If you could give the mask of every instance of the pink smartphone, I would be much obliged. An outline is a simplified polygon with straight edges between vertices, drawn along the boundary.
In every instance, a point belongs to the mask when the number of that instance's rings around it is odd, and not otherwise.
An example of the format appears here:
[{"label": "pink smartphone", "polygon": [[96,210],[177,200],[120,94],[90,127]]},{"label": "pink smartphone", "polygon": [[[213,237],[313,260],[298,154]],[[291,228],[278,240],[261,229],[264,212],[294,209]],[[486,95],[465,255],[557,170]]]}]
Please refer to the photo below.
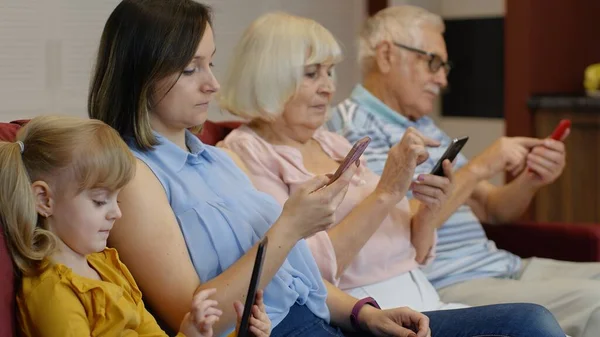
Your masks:
[{"label": "pink smartphone", "polygon": [[349,166],[357,161],[363,153],[372,139],[370,137],[366,136],[357,141],[354,145],[329,181],[326,185],[327,186],[331,184],[337,180],[345,171]]}]

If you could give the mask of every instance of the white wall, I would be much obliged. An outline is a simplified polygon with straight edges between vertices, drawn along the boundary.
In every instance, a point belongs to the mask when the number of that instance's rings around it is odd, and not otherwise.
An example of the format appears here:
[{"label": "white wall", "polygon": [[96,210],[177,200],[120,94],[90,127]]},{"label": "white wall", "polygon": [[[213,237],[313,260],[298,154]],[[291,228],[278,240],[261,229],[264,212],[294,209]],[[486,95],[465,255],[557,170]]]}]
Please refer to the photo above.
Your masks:
[{"label": "white wall", "polygon": [[18,118],[27,118],[46,113],[60,113],[85,116],[86,98],[91,67],[102,27],[110,12],[119,1],[113,0],[0,0],[0,121],[6,121]]},{"label": "white wall", "polygon": [[[104,23],[120,0],[0,0],[0,121],[8,121],[20,118],[29,118],[40,114],[53,113],[86,116],[86,100],[90,76],[98,43]],[[335,98],[336,102],[348,94],[359,79],[359,72],[356,65],[354,37],[364,19],[365,7],[364,0],[208,0],[203,2],[212,6],[215,13],[215,28],[217,51],[215,71],[218,77],[224,73],[232,48],[243,31],[256,17],[269,11],[280,10],[312,18],[324,24],[339,40],[343,47],[346,59],[338,68],[338,93]],[[213,105],[209,115],[210,119],[228,119],[232,117],[221,114]]]},{"label": "white wall", "polygon": [[[470,158],[482,151],[487,147],[495,140],[505,134],[505,123],[503,119],[483,118],[447,117],[441,116],[440,105],[439,102],[431,117],[437,122],[440,127],[453,137],[465,135],[469,135],[470,139],[462,152]],[[463,18],[486,17],[494,17],[503,16],[505,12],[504,0],[390,0],[390,5],[397,5],[408,4],[423,7],[446,18]],[[495,183],[501,183],[503,179],[501,175],[492,180]],[[452,54],[448,56],[452,60]]]},{"label": "white wall", "polygon": [[410,5],[422,7],[430,11],[435,13],[440,14],[441,6],[441,0],[388,0],[389,5],[391,6],[406,5]]},{"label": "white wall", "polygon": [[[86,101],[89,79],[101,31],[105,21],[119,0],[0,0],[0,121],[27,118],[46,113],[59,113],[86,117]],[[345,52],[345,60],[338,66],[338,91],[333,101],[337,101],[347,96],[359,78],[356,56],[355,35],[364,20],[365,12],[365,0],[206,0],[214,8],[217,51],[215,72],[218,78],[224,73],[233,47],[243,30],[258,16],[269,11],[282,10],[312,18],[322,23],[338,38]],[[469,156],[479,153],[495,139],[504,134],[504,121],[497,119],[460,118],[442,117],[437,108],[432,116],[451,136],[469,134],[472,138],[463,152]],[[390,5],[409,4],[422,6],[445,17],[501,16],[504,12],[504,0],[390,0]],[[231,116],[220,112],[216,106],[212,106],[208,117],[214,120],[231,119]]]}]

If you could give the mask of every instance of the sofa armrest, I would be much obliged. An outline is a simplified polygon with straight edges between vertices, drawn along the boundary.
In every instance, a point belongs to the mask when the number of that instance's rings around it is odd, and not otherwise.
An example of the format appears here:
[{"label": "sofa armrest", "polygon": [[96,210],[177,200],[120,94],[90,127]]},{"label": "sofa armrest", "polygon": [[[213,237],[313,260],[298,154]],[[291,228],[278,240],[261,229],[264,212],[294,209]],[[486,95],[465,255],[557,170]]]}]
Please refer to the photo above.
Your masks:
[{"label": "sofa armrest", "polygon": [[202,131],[197,135],[204,144],[211,145],[215,146],[218,142],[223,140],[232,130],[238,127],[244,123],[240,121],[230,121],[214,122],[207,120],[203,125]]},{"label": "sofa armrest", "polygon": [[492,225],[484,224],[484,228],[489,238],[495,242],[499,248],[509,251],[524,258],[533,256],[567,261],[582,262],[593,262],[600,261],[600,224],[541,223],[529,222],[521,222],[501,225]]}]

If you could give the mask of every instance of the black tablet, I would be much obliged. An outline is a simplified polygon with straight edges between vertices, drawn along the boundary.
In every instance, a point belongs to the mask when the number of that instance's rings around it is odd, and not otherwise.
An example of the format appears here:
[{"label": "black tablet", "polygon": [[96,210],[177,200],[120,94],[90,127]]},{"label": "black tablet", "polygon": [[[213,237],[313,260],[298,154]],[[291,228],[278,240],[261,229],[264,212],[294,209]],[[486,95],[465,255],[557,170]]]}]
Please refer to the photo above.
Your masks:
[{"label": "black tablet", "polygon": [[269,239],[265,236],[259,243],[248,291],[244,307],[243,315],[240,324],[237,337],[248,337],[252,336],[249,330],[249,322],[252,312],[252,308],[254,304],[258,285],[261,273],[268,240]]}]

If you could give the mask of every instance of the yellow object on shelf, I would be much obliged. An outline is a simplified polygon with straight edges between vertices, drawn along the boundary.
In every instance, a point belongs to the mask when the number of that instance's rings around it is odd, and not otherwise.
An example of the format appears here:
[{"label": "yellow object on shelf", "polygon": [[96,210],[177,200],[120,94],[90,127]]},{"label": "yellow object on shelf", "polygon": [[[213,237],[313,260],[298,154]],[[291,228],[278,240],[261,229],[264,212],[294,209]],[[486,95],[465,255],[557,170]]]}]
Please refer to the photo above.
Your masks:
[{"label": "yellow object on shelf", "polygon": [[590,96],[600,96],[600,63],[596,63],[589,66],[585,69],[584,76],[584,86],[586,93]]}]

